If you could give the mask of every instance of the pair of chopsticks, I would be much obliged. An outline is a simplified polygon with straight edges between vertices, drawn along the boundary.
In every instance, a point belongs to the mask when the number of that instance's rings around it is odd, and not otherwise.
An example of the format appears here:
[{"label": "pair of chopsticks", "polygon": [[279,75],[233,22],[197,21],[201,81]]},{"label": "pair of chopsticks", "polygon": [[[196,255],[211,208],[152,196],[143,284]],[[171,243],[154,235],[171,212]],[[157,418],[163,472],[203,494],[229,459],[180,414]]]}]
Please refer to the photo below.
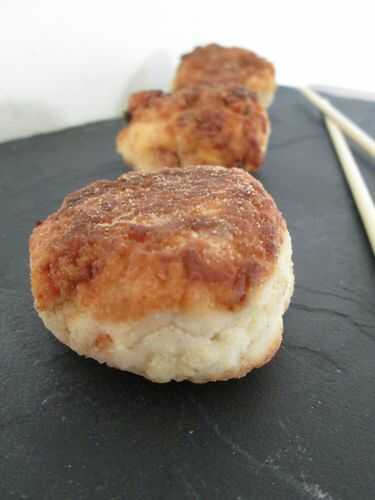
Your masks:
[{"label": "pair of chopsticks", "polygon": [[303,95],[321,111],[325,116],[325,123],[339,159],[344,173],[366,231],[372,250],[375,256],[375,206],[367,187],[342,132],[347,135],[371,156],[375,159],[375,141],[359,127],[338,110],[327,100],[321,97],[310,89],[302,87],[301,91]]}]

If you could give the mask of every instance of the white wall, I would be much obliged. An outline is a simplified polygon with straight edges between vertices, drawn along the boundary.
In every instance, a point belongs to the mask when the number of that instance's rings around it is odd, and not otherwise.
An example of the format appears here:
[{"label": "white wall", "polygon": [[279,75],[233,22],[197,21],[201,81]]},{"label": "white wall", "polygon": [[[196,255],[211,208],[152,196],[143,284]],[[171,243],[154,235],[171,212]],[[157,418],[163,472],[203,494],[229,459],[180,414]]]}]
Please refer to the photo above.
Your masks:
[{"label": "white wall", "polygon": [[375,90],[374,49],[374,1],[323,1],[215,0],[121,0],[0,0],[0,141],[119,115],[128,94],[135,89],[168,87],[179,54],[197,45],[213,41],[247,47],[257,51],[275,62],[279,81],[285,84],[321,83],[370,91]]}]

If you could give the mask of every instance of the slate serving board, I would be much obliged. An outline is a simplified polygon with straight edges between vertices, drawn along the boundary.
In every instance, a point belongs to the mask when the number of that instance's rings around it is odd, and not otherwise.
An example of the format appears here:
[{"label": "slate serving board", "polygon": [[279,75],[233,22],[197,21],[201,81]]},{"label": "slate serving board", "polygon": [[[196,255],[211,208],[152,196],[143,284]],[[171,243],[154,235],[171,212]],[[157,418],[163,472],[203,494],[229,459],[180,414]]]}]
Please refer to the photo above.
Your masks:
[{"label": "slate serving board", "polygon": [[[281,87],[271,111],[273,130],[267,161],[259,176],[286,216],[293,239],[297,285],[292,305],[285,319],[285,339],[281,350],[272,363],[240,380],[199,386],[188,383],[158,385],[82,358],[57,342],[45,329],[33,310],[28,278],[28,236],[35,222],[57,208],[65,194],[97,178],[115,178],[125,170],[114,150],[114,138],[121,120],[108,121],[0,145],[0,367],[0,499],[114,499],[265,499],[362,500],[375,499],[375,264],[359,219],[320,116],[295,90]],[[375,132],[375,103],[335,99],[336,104],[374,136]],[[371,191],[375,194],[375,164],[357,152],[357,158]]]}]

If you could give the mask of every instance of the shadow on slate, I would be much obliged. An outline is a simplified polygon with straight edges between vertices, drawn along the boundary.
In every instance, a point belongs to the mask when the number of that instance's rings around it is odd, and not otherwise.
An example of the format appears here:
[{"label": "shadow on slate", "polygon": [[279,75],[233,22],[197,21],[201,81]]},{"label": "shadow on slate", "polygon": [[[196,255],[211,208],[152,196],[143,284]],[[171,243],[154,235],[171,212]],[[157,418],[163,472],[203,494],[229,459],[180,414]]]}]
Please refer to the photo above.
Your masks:
[{"label": "shadow on slate", "polygon": [[[114,137],[122,123],[117,119],[0,145],[1,244],[0,421],[0,499],[180,499],[263,499],[369,500],[375,498],[375,388],[375,265],[361,225],[320,116],[296,91],[281,87],[271,111],[273,130],[266,164],[259,176],[286,216],[293,239],[297,285],[293,303],[285,319],[285,342],[273,363],[237,381],[196,386],[189,383],[158,385],[80,357],[57,342],[44,328],[33,309],[28,279],[28,237],[35,222],[57,209],[64,195],[97,178],[115,178],[125,170],[114,149]],[[375,104],[337,99],[337,106],[375,135]],[[375,193],[375,165],[362,154],[356,155],[371,191]]]}]

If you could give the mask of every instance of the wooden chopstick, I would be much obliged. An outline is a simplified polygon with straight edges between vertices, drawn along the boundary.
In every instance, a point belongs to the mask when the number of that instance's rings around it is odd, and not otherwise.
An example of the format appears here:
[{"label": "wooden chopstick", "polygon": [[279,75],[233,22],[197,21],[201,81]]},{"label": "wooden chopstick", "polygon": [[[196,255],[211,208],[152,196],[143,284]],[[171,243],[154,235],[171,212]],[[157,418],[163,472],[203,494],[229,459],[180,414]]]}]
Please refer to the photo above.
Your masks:
[{"label": "wooden chopstick", "polygon": [[370,194],[364,181],[347,143],[341,131],[337,126],[330,118],[326,116],[325,121],[327,128],[336,151],[357,207],[367,234],[372,250],[375,256],[375,206]]},{"label": "wooden chopstick", "polygon": [[325,114],[331,118],[342,130],[346,134],[355,142],[365,150],[371,156],[375,159],[375,141],[364,131],[342,113],[335,108],[328,100],[323,98],[309,88],[301,88],[300,90],[305,97]]}]

